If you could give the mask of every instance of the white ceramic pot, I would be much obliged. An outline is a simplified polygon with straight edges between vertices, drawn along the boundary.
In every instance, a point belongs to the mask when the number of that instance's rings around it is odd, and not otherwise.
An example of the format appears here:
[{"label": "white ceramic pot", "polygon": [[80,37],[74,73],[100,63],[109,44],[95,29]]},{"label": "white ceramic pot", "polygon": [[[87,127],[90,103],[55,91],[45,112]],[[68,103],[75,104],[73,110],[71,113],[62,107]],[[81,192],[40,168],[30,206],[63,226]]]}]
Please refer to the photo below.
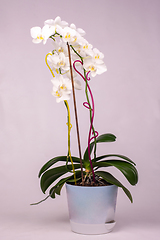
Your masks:
[{"label": "white ceramic pot", "polygon": [[111,231],[115,225],[115,213],[117,194],[118,187],[114,185],[104,186],[93,187],[83,186],[78,186],[74,185],[66,184],[67,196],[71,229],[74,232],[84,234],[102,234],[107,233]]}]

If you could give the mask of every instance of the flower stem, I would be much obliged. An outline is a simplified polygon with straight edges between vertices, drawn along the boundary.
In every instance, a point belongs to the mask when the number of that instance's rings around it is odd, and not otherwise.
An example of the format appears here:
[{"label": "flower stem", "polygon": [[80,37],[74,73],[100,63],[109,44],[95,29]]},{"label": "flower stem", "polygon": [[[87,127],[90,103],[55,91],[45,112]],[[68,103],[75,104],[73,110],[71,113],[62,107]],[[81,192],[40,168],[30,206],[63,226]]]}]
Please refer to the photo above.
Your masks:
[{"label": "flower stem", "polygon": [[64,102],[67,109],[68,115],[68,124],[67,122],[68,128],[68,155],[69,155],[72,166],[72,168],[74,176],[75,185],[77,185],[76,177],[73,161],[71,156],[70,145],[70,133],[72,126],[70,120],[70,112],[68,102],[65,100]]},{"label": "flower stem", "polygon": [[77,135],[78,143],[79,153],[80,161],[81,169],[82,185],[84,185],[83,169],[82,158],[81,151],[80,138],[79,133],[78,118],[77,114],[76,101],[75,96],[74,85],[73,78],[72,67],[71,60],[70,47],[67,41],[68,51],[69,57],[70,69],[71,77],[72,87],[73,97],[74,105],[75,115],[76,123]]},{"label": "flower stem", "polygon": [[[97,146],[96,141],[96,134],[93,124],[92,120],[92,116],[93,116],[95,112],[95,108],[96,107],[92,106],[93,108],[92,110],[88,94],[88,86],[86,74],[86,70],[84,68],[84,75],[86,83],[85,91],[86,97],[88,103],[90,114],[90,123],[92,123],[92,130],[93,132],[95,145],[94,146],[94,159],[96,159],[96,144]],[[90,91],[91,97],[93,98],[92,94],[91,93],[91,89]],[[92,99],[92,103],[94,106],[94,102]]]},{"label": "flower stem", "polygon": [[[68,128],[68,155],[69,155],[72,166],[73,174],[74,174],[75,186],[76,184],[76,177],[73,161],[71,156],[70,145],[70,133],[72,125],[71,126],[70,119],[70,113],[69,106],[67,101],[64,101],[65,104],[67,109],[68,115],[68,124],[67,122]],[[45,58],[46,65],[47,65],[53,77],[55,77],[55,74],[54,76],[53,72],[48,63],[47,60],[48,55],[53,55],[50,53],[48,53]],[[56,71],[58,71],[57,68]],[[57,73],[58,75],[58,72]]]},{"label": "flower stem", "polygon": [[93,181],[95,182],[95,174],[93,168],[91,157],[90,147],[90,143],[92,139],[97,137],[98,136],[98,132],[96,130],[94,136],[95,137],[91,137],[91,133],[93,128],[94,110],[94,101],[92,93],[88,83],[88,80],[91,78],[88,78],[88,75],[89,71],[87,74],[83,74],[86,76],[84,76],[76,69],[75,64],[76,63],[78,62],[82,64],[83,66],[83,63],[79,60],[75,60],[73,64],[73,66],[75,70],[84,80],[86,84],[86,87],[89,89],[85,91],[87,95],[88,101],[89,101],[88,93],[87,91],[90,90],[89,91],[91,98],[92,104],[92,108],[90,104],[91,103],[87,102],[83,103],[84,106],[90,110],[90,126],[88,140],[88,156],[89,160],[92,173],[93,177]]},{"label": "flower stem", "polygon": [[55,77],[55,74],[54,76],[53,72],[48,63],[47,60],[48,55],[53,55],[50,53],[48,53],[45,58],[45,60],[46,64],[50,71],[53,77]]},{"label": "flower stem", "polygon": [[[86,86],[85,91],[88,104],[90,112],[90,123],[92,120],[92,110],[89,99],[88,94],[88,87],[86,75],[86,71],[84,68],[84,78],[86,79],[84,79],[86,83]],[[97,147],[96,140],[96,135],[95,130],[93,124],[92,125],[92,130],[93,132],[95,145],[94,146],[94,159],[96,159],[96,147],[97,149],[96,145]],[[83,66],[83,59],[74,48],[72,45],[70,45],[72,49],[77,55],[81,60]],[[83,78],[82,74],[81,77]]]},{"label": "flower stem", "polygon": [[83,64],[83,59],[74,48],[71,44],[70,46],[72,49],[77,55],[81,60]]},{"label": "flower stem", "polygon": [[[87,82],[87,77],[85,73],[84,74],[86,83],[86,87],[85,91],[88,104],[88,106],[90,113],[90,126],[88,140],[88,156],[90,161],[91,171],[92,169],[93,180],[95,183],[95,174],[93,168],[92,162],[91,159],[90,144],[92,137],[91,139],[91,132],[93,131],[94,137],[93,137],[94,139],[96,135],[95,134],[94,127],[93,127],[94,111],[94,102],[93,98],[92,93],[89,86]],[[88,88],[89,90],[92,102],[92,108],[91,106],[88,95]]]}]

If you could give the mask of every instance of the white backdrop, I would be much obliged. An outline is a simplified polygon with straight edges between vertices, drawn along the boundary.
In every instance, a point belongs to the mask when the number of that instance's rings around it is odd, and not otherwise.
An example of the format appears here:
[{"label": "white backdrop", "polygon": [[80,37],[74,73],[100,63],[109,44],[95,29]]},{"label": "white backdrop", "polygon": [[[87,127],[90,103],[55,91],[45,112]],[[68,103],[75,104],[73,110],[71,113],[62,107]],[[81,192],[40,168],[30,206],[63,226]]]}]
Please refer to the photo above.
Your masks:
[{"label": "white backdrop", "polygon": [[[160,30],[159,26],[160,18],[160,0],[83,0],[79,1],[73,0],[63,0],[59,1],[53,0],[20,0],[2,0],[0,10],[1,51],[0,66],[0,188],[1,193],[0,202],[0,237],[5,240],[34,239],[75,239],[120,239],[159,239],[160,233],[160,193],[159,189],[160,175],[160,150],[159,146],[160,138],[160,70],[159,66],[160,58]],[[139,174],[139,184],[135,187],[131,187],[119,172],[115,171],[120,180],[129,188],[133,196],[134,204],[130,203],[126,196],[119,190],[116,216],[117,224],[114,230],[110,235],[96,236],[84,236],[75,234],[70,231],[65,189],[62,190],[62,195],[54,200],[50,199],[38,206],[30,206],[30,203],[41,200],[44,196],[39,187],[38,172],[41,166],[54,156],[67,154],[67,143],[66,110],[63,103],[57,104],[51,93],[52,88],[51,75],[44,62],[45,55],[53,49],[51,43],[34,45],[31,41],[30,28],[34,26],[43,26],[44,21],[59,16],[70,24],[75,23],[77,27],[83,28],[86,32],[85,38],[94,46],[105,54],[105,62],[109,71],[91,80],[91,86],[94,95],[96,108],[95,127],[100,134],[110,132],[117,136],[117,143],[101,144],[98,149],[98,154],[115,153],[123,154],[136,161]],[[83,92],[76,92],[81,139],[82,151],[84,151],[87,143],[88,125],[88,111],[82,107],[82,103],[85,99]],[[71,136],[72,155],[78,156],[75,126],[73,126]],[[73,114],[72,98],[69,103]],[[72,115],[72,124],[74,121],[74,115]]]}]

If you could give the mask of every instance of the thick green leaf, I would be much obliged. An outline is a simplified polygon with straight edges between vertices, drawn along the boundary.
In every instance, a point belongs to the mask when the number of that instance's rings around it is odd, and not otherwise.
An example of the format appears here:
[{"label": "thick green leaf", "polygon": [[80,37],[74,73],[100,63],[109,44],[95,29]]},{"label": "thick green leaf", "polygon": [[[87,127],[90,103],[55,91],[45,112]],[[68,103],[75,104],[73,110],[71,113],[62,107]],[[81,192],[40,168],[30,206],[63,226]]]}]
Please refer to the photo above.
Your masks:
[{"label": "thick green leaf", "polygon": [[60,195],[61,190],[63,186],[65,183],[64,181],[64,183],[60,185],[55,189],[55,193],[58,195]]},{"label": "thick green leaf", "polygon": [[[66,182],[72,182],[76,181],[74,179],[74,174],[68,177],[64,178],[63,178],[54,186],[50,189],[50,197],[55,198],[55,193],[59,195],[60,195],[61,190],[63,186]],[[81,179],[81,171],[76,171],[76,179],[77,181]]]},{"label": "thick green leaf", "polygon": [[[64,166],[56,167],[48,170],[42,175],[40,184],[41,186],[42,192],[45,193],[45,192],[50,185],[56,180],[63,175],[71,170],[72,170],[72,165],[68,165],[68,168],[69,170],[68,171],[65,165]],[[74,164],[74,168],[76,169],[80,168],[80,164]]]},{"label": "thick green leaf", "polygon": [[[112,134],[111,134],[107,133],[109,134],[104,134],[100,135],[96,138],[96,142],[98,143],[103,142],[114,142],[116,140],[116,136]],[[87,147],[83,157],[83,161],[85,169],[87,167],[89,163],[88,148],[89,147]],[[91,153],[95,144],[95,142],[92,142],[90,145],[90,153]]]},{"label": "thick green leaf", "polygon": [[49,194],[51,198],[55,198],[55,193],[59,195],[60,195],[60,192],[62,188],[66,181],[72,177],[73,176],[69,176],[69,177],[62,178],[56,185],[51,188]]},{"label": "thick green leaf", "polygon": [[104,134],[100,135],[96,138],[97,142],[112,142],[116,140],[116,136],[112,134]]},{"label": "thick green leaf", "polygon": [[93,167],[98,167],[98,168],[102,167],[106,167],[113,166],[120,170],[129,182],[131,185],[135,185],[138,181],[138,173],[136,169],[132,164],[125,161],[119,160],[105,160],[107,161],[102,161],[94,163],[93,162]]},{"label": "thick green leaf", "polygon": [[133,201],[132,196],[129,190],[122,185],[118,180],[109,173],[104,171],[96,171],[95,174],[101,177],[106,181],[112,184],[122,188],[125,193],[130,200],[132,203]]},{"label": "thick green leaf", "polygon": [[[83,157],[83,161],[84,163],[89,160],[88,153],[88,147],[87,147]],[[90,145],[90,153],[91,153],[95,144],[93,141]],[[84,167],[85,167],[85,166],[84,165]]]},{"label": "thick green leaf", "polygon": [[55,189],[54,187],[50,189],[49,196],[54,199],[56,197],[55,194],[56,187]]},{"label": "thick green leaf", "polygon": [[[49,168],[56,163],[60,161],[66,162],[67,158],[67,156],[59,156],[54,158],[53,158],[46,163],[44,165],[40,170],[38,177],[40,177],[42,174],[44,172]],[[75,157],[72,157],[73,162],[79,163],[79,158]]]},{"label": "thick green leaf", "polygon": [[123,155],[115,154],[110,154],[106,155],[103,155],[96,158],[91,161],[96,162],[102,159],[110,157],[117,157],[125,160],[135,165],[136,165],[131,159]]},{"label": "thick green leaf", "polygon": [[58,157],[52,158],[52,159],[45,163],[41,169],[40,168],[39,175],[38,174],[39,178],[42,174],[44,172],[54,164],[58,162],[58,161],[62,161],[66,162],[66,158],[68,157],[64,156],[60,156]]},{"label": "thick green leaf", "polygon": [[51,198],[55,198],[56,196],[57,195],[55,194],[60,195],[61,190],[63,186],[65,183],[64,181],[64,183],[55,188],[54,187],[50,189],[49,195]]}]

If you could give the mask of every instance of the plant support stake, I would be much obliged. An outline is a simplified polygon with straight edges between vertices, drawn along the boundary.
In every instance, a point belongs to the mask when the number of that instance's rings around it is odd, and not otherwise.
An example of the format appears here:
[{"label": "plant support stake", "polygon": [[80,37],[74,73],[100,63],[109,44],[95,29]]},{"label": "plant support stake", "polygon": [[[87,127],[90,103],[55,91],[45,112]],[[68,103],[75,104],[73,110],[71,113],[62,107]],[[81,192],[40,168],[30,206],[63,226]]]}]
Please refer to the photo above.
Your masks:
[{"label": "plant support stake", "polygon": [[76,123],[77,135],[78,143],[79,153],[80,161],[81,169],[82,185],[84,185],[83,170],[82,161],[81,148],[80,141],[79,130],[78,121],[77,112],[76,103],[75,94],[74,87],[73,76],[72,69],[71,58],[70,51],[70,47],[67,41],[68,50],[69,58],[70,67],[71,79],[72,85],[73,99],[74,103],[75,117]]}]

